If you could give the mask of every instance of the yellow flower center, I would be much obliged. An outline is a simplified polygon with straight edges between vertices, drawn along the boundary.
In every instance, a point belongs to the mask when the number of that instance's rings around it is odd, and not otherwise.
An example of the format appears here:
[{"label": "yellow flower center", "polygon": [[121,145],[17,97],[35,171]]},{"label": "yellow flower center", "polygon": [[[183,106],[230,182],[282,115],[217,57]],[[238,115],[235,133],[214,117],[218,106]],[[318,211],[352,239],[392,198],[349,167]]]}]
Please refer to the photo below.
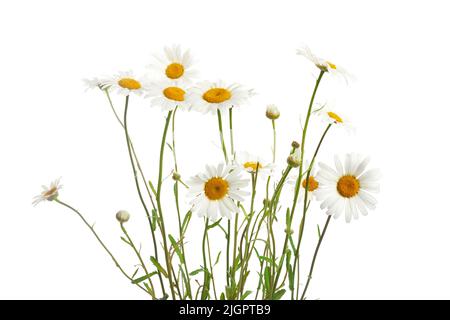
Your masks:
[{"label": "yellow flower center", "polygon": [[305,190],[306,188],[307,187],[308,187],[308,191],[312,191],[316,190],[319,186],[319,184],[315,179],[314,177],[310,176],[308,179],[308,184],[306,179],[303,180],[302,185]]},{"label": "yellow flower center", "polygon": [[171,79],[177,79],[181,77],[184,73],[184,67],[182,64],[174,62],[167,66],[166,70],[165,71],[166,76]]},{"label": "yellow flower center", "polygon": [[184,99],[185,91],[182,89],[178,87],[168,87],[163,90],[163,92],[164,96],[169,99],[171,100],[178,101],[184,101]]},{"label": "yellow flower center", "polygon": [[345,175],[347,176],[342,176],[338,181],[337,186],[337,190],[340,195],[346,198],[350,198],[354,196],[358,193],[360,188],[360,184],[358,180],[353,176],[349,175]]},{"label": "yellow flower center", "polygon": [[118,85],[122,87],[123,88],[131,90],[136,90],[141,88],[141,86],[140,82],[134,79],[130,78],[123,78],[118,81]]},{"label": "yellow flower center", "polygon": [[328,116],[337,122],[342,123],[343,123],[343,122],[342,118],[333,112],[329,111],[331,112],[327,112]]},{"label": "yellow flower center", "polygon": [[229,187],[229,186],[228,182],[220,177],[213,177],[206,182],[204,186],[204,190],[206,197],[210,200],[219,200],[223,198],[227,195]]},{"label": "yellow flower center", "polygon": [[261,169],[263,167],[260,163],[256,162],[245,162],[243,165],[245,169],[251,169],[251,171],[256,172],[256,171]]},{"label": "yellow flower center", "polygon": [[336,65],[328,61],[327,62],[328,66],[333,69],[336,70],[337,66],[336,68]]},{"label": "yellow flower center", "polygon": [[224,88],[213,88],[206,91],[203,95],[203,99],[208,102],[211,103],[221,103],[230,99],[232,95],[230,91]]},{"label": "yellow flower center", "polygon": [[49,197],[56,193],[57,192],[57,188],[55,187],[53,187],[51,188],[42,195],[45,197]]}]

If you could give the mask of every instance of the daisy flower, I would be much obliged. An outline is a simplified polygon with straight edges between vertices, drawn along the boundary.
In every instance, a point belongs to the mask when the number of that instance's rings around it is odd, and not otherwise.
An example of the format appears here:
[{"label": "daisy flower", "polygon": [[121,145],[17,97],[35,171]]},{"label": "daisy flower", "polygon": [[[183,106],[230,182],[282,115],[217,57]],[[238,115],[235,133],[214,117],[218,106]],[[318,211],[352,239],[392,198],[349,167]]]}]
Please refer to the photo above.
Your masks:
[{"label": "daisy flower", "polygon": [[192,70],[193,60],[192,56],[189,50],[182,51],[180,45],[174,45],[171,47],[164,47],[164,55],[155,55],[156,64],[150,65],[150,68],[155,70],[159,76],[171,81],[179,81],[181,80],[187,82],[187,83],[192,82],[192,78],[196,76],[197,72],[193,69]]},{"label": "daisy flower", "polygon": [[105,81],[96,77],[89,79],[83,79],[83,82],[86,88],[86,90],[99,88],[103,90],[104,89],[103,85]]},{"label": "daisy flower", "polygon": [[101,85],[103,89],[104,88],[112,89],[113,90],[120,94],[128,96],[132,93],[139,95],[143,94],[145,92],[149,89],[145,79],[141,78],[136,78],[131,70],[126,72],[121,72],[103,81]]},{"label": "daisy flower", "polygon": [[233,213],[237,213],[239,210],[234,201],[244,201],[244,197],[250,193],[240,190],[248,185],[248,179],[243,179],[240,174],[242,171],[235,166],[220,164],[216,167],[206,166],[206,172],[196,175],[187,182],[190,187],[189,192],[194,198],[191,202],[193,212],[197,212],[198,216],[205,216],[214,221],[218,219],[218,215],[231,219]]},{"label": "daisy flower", "polygon": [[264,160],[260,157],[256,156],[244,151],[245,152],[240,152],[236,154],[236,158],[235,162],[241,169],[253,174],[255,174],[258,170],[258,176],[267,176],[272,175],[275,167],[273,163],[269,163]]},{"label": "daisy flower", "polygon": [[234,106],[242,105],[244,103],[253,95],[253,91],[244,89],[243,87],[237,84],[226,85],[223,81],[213,82],[205,81],[200,83],[191,90],[191,93],[188,98],[193,109],[194,109],[205,114],[209,112],[216,113],[217,110],[222,111],[226,110]]},{"label": "daisy flower", "polygon": [[150,88],[146,97],[152,97],[151,102],[151,106],[161,107],[163,110],[168,111],[174,110],[177,106],[184,110],[189,110],[189,105],[185,102],[186,88],[183,86],[176,82],[163,81],[158,83],[152,83]]},{"label": "daisy flower", "polygon": [[345,129],[346,131],[350,133],[354,133],[355,131],[355,127],[351,124],[346,116],[341,112],[336,112],[335,108],[331,108],[325,104],[315,112],[326,124],[332,124],[337,127]]},{"label": "daisy flower", "polygon": [[48,187],[43,185],[42,187],[43,191],[38,195],[33,198],[33,203],[32,201],[33,206],[35,206],[41,202],[46,201],[51,201],[55,200],[58,196],[59,194],[59,190],[63,187],[60,183],[60,177],[52,182],[51,183]]},{"label": "daisy flower", "polygon": [[358,219],[360,213],[365,216],[369,213],[367,209],[374,209],[377,202],[371,193],[379,192],[379,185],[378,181],[382,177],[378,169],[365,170],[369,162],[369,157],[362,158],[361,156],[354,154],[347,154],[345,157],[344,167],[339,158],[335,156],[335,170],[324,163],[319,163],[320,170],[317,176],[320,188],[316,193],[317,199],[322,202],[321,209],[327,208],[326,213],[337,218],[345,211],[345,219],[347,223],[353,219]]},{"label": "daisy flower", "polygon": [[314,63],[316,67],[320,69],[321,71],[336,75],[340,75],[344,78],[347,83],[353,76],[341,67],[327,60],[321,58],[312,53],[312,52],[308,46],[304,46],[297,50],[297,54],[303,56],[307,59]]},{"label": "daisy flower", "polygon": [[[299,201],[303,201],[303,195],[308,187],[308,199],[313,199],[319,187],[319,183],[317,179],[316,171],[314,166],[312,166],[309,177],[307,182],[306,178],[307,172],[311,164],[307,161],[305,161],[305,165],[304,167],[305,171],[302,178],[303,179],[300,186],[300,192]],[[292,173],[288,175],[287,182],[288,184],[293,185],[294,190],[298,177],[298,170],[292,171]]]}]

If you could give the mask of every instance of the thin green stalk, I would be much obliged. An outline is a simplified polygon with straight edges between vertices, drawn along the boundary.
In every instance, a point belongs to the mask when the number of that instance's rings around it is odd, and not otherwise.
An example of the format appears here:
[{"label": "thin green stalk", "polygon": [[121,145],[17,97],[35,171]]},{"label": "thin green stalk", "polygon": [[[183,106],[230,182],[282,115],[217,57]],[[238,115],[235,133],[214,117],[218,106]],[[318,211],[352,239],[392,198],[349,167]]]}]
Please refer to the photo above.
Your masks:
[{"label": "thin green stalk", "polygon": [[208,233],[206,233],[206,240],[208,253],[208,257],[210,268],[211,281],[213,286],[213,291],[215,300],[217,300],[217,296],[215,280],[214,275],[213,267],[211,256],[211,250],[210,246],[209,237]]},{"label": "thin green stalk", "polygon": [[172,276],[170,257],[169,251],[167,243],[167,238],[161,202],[161,195],[163,172],[164,152],[166,141],[167,133],[173,111],[169,111],[167,115],[166,121],[161,142],[159,161],[159,170],[157,188],[156,197],[156,201],[159,214],[160,224],[160,228],[163,240],[163,245],[165,253],[166,266],[172,297],[175,300],[176,297],[174,287]]},{"label": "thin green stalk", "polygon": [[[128,151],[132,167],[134,179],[139,198],[144,209],[150,226],[151,233],[155,254],[155,259],[158,260],[158,254],[157,243],[154,231],[154,229],[150,214],[143,198],[137,176],[136,168],[134,163],[131,149],[130,140],[128,130],[127,120],[129,101],[129,96],[127,95],[125,100],[124,119],[124,128],[127,144]],[[163,295],[166,295],[164,283],[160,271],[158,271],[158,275],[163,293]]]},{"label": "thin green stalk", "polygon": [[[77,210],[68,204],[58,199],[55,199],[54,201],[69,209],[74,212],[80,217],[83,222],[89,229],[103,248],[107,253],[113,261],[116,266],[120,271],[127,279],[131,281],[133,280],[123,269],[117,260],[111,252],[103,242],[94,229],[86,220],[82,214]],[[152,294],[145,289],[145,288],[138,284],[136,284],[139,288],[148,294]],[[151,298],[155,298],[154,294]]]},{"label": "thin green stalk", "polygon": [[228,163],[228,156],[224,138],[223,131],[222,119],[220,110],[217,110],[218,122],[220,137],[221,144],[223,153],[224,154],[225,162]]},{"label": "thin green stalk", "polygon": [[273,137],[273,147],[272,154],[273,152],[272,162],[275,163],[276,159],[276,129],[275,120],[272,120]]},{"label": "thin green stalk", "polygon": [[331,217],[332,216],[328,216],[324,227],[322,231],[317,245],[315,251],[312,262],[311,264],[307,282],[303,291],[301,298],[301,300],[304,300],[310,281],[312,278],[313,271],[316,259],[322,242],[328,227]]},{"label": "thin green stalk", "polygon": [[233,128],[233,111],[232,113],[233,108],[232,106],[229,110],[229,124],[230,140],[231,156],[234,160],[235,158],[234,139]]},{"label": "thin green stalk", "polygon": [[[138,259],[146,275],[149,275],[148,269],[147,269],[145,264],[140,253],[137,249],[127,231],[123,223],[120,223],[121,230],[122,230],[127,239],[129,244],[132,248]],[[148,281],[153,292],[154,292],[154,287],[151,278],[148,278]]]},{"label": "thin green stalk", "polygon": [[207,286],[208,275],[207,272],[209,272],[207,267],[206,246],[206,240],[207,236],[209,219],[205,219],[205,225],[203,238],[202,245],[203,265],[204,271],[203,270],[204,276],[201,297],[202,300],[205,300],[209,293],[209,285]]}]

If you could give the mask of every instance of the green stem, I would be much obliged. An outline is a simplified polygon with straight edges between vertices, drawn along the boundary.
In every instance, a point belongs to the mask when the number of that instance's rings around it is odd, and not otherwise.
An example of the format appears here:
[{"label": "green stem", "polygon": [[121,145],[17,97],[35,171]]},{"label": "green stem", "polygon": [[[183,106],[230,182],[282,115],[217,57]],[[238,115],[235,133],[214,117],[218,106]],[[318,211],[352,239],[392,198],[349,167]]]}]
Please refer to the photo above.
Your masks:
[{"label": "green stem", "polygon": [[[55,199],[54,201],[69,209],[74,212],[80,217],[83,222],[89,229],[103,248],[107,253],[113,261],[116,266],[120,271],[127,279],[131,281],[133,280],[123,269],[117,260],[100,238],[94,229],[86,220],[82,214],[77,210],[68,204],[58,199]],[[151,294],[145,288],[138,284],[136,284],[137,286],[148,294]],[[154,295],[153,298],[155,298]]]},{"label": "green stem", "polygon": [[313,271],[316,259],[322,242],[328,227],[331,217],[332,216],[328,216],[324,227],[320,237],[317,245],[315,251],[312,262],[311,264],[307,282],[303,291],[301,298],[301,300],[304,300],[310,281],[312,278]]},{"label": "green stem", "polygon": [[218,122],[220,137],[221,144],[223,153],[224,154],[225,162],[228,163],[228,156],[227,152],[224,138],[223,131],[222,119],[220,110],[217,110]]},{"label": "green stem", "polygon": [[[134,163],[131,148],[130,139],[128,131],[127,119],[129,102],[129,96],[127,95],[125,100],[124,119],[124,127],[126,138],[128,151],[132,167],[134,180],[140,201],[144,209],[149,223],[155,254],[155,259],[158,260],[158,254],[157,243],[155,235],[152,220],[149,211],[143,198],[137,176],[136,168]],[[166,294],[165,289],[164,283],[161,274],[158,270],[158,275],[163,293],[164,296]]]},{"label": "green stem", "polygon": [[164,152],[166,140],[168,129],[173,111],[169,111],[167,115],[160,147],[159,166],[158,182],[157,186],[156,201],[159,214],[160,223],[160,227],[163,240],[163,245],[165,253],[165,257],[169,282],[171,291],[172,297],[175,301],[175,292],[173,283],[169,250],[168,251],[167,239],[164,220],[162,209],[161,200],[161,195],[163,172]]},{"label": "green stem", "polygon": [[273,137],[273,157],[272,162],[275,163],[276,159],[276,129],[275,120],[272,120]]},{"label": "green stem", "polygon": [[232,113],[233,108],[232,106],[229,110],[229,123],[230,141],[231,155],[234,160],[235,158],[234,142],[233,125],[233,111]]},{"label": "green stem", "polygon": [[202,290],[201,297],[202,300],[205,300],[209,293],[209,284],[207,285],[208,276],[207,272],[209,272],[207,267],[206,246],[206,240],[207,236],[209,219],[205,219],[205,226],[202,244],[202,249],[204,273],[204,277]]},{"label": "green stem", "polygon": [[[123,223],[120,223],[121,230],[122,230],[139,261],[146,275],[149,275],[148,269],[147,269],[145,264],[140,253],[137,249],[127,231]],[[154,287],[150,277],[148,279],[149,283],[152,290],[154,293]]]}]

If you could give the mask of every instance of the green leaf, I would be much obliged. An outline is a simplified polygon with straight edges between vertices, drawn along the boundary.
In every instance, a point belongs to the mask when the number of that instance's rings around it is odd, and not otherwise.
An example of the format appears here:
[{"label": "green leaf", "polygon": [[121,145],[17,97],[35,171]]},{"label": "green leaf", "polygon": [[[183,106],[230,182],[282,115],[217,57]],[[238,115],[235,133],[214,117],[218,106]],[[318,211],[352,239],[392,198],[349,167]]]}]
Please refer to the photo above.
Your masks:
[{"label": "green leaf", "polygon": [[175,240],[172,235],[169,234],[168,237],[176,253],[179,258],[181,263],[184,263],[184,256],[181,251],[179,247],[177,242]]},{"label": "green leaf", "polygon": [[156,194],[156,190],[153,185],[151,181],[149,179],[148,183],[152,192],[153,192],[156,197],[157,192]]},{"label": "green leaf", "polygon": [[287,266],[288,274],[289,290],[292,291],[294,290],[294,273],[291,264],[288,264]]},{"label": "green leaf", "polygon": [[147,290],[150,294],[152,297],[156,297],[155,296],[154,292],[149,285],[145,282],[144,281],[144,286],[145,286]]},{"label": "green leaf", "polygon": [[264,271],[264,285],[266,292],[270,292],[271,284],[270,286],[271,280],[270,268],[268,267],[266,267]]},{"label": "green leaf", "polygon": [[280,300],[285,293],[287,291],[284,289],[282,289],[274,293],[273,298],[273,300]]},{"label": "green leaf", "polygon": [[220,258],[221,252],[222,251],[220,251],[217,256],[217,257],[213,266],[216,266],[218,263]]},{"label": "green leaf", "polygon": [[182,233],[183,235],[186,231],[192,216],[192,212],[190,211],[188,211],[183,220],[182,225],[182,229],[181,227]]},{"label": "green leaf", "polygon": [[197,269],[189,273],[189,275],[194,276],[200,273],[201,272],[205,271],[204,270],[203,268],[198,268],[200,269]]},{"label": "green leaf", "polygon": [[222,219],[222,218],[220,219],[214,223],[210,225],[208,225],[208,229],[211,229],[219,225]]},{"label": "green leaf", "polygon": [[245,300],[252,292],[253,291],[247,290],[241,297],[240,299],[243,300]]},{"label": "green leaf", "polygon": [[173,148],[172,148],[171,144],[167,143],[166,142],[167,147],[173,152]]},{"label": "green leaf", "polygon": [[155,209],[152,209],[152,230],[155,231],[157,226],[157,222],[158,218],[157,213]]},{"label": "green leaf", "polygon": [[155,257],[151,256],[150,259],[151,261],[158,270],[167,278],[168,278],[168,275],[166,271],[160,264],[156,259]]},{"label": "green leaf", "polygon": [[317,224],[318,237],[320,238],[321,236],[321,231],[319,225]]},{"label": "green leaf", "polygon": [[136,277],[135,276],[139,270],[139,268],[137,268],[131,277],[132,278]]},{"label": "green leaf", "polygon": [[126,243],[126,244],[131,246],[130,242],[126,239],[124,237],[120,237],[122,241]]},{"label": "green leaf", "polygon": [[220,295],[220,300],[225,300],[225,294],[222,292]]},{"label": "green leaf", "polygon": [[133,280],[132,281],[133,284],[137,284],[148,279],[157,274],[157,272],[155,271],[153,272],[152,272],[148,274]]},{"label": "green leaf", "polygon": [[266,261],[268,263],[272,265],[274,265],[274,263],[272,259],[264,256],[258,256],[258,257],[260,260],[260,262]]}]

